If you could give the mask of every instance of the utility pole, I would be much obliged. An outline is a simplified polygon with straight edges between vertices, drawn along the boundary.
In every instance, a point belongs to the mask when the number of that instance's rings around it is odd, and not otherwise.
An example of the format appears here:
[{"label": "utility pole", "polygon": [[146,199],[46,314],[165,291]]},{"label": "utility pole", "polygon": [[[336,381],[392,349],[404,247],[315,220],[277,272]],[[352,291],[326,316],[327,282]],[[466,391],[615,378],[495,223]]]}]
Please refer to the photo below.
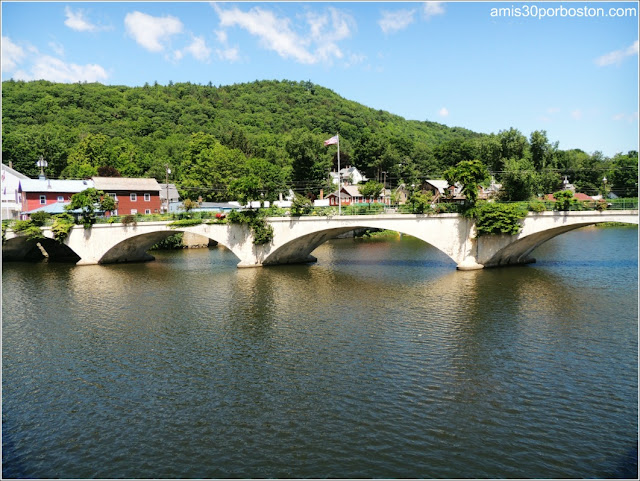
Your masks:
[{"label": "utility pole", "polygon": [[166,177],[165,175],[166,193],[166,200],[167,204],[166,211],[167,215],[169,212],[169,204],[170,206],[169,197],[169,190],[168,177],[171,172],[171,171],[168,164],[166,164],[165,166],[166,172],[165,170]]}]

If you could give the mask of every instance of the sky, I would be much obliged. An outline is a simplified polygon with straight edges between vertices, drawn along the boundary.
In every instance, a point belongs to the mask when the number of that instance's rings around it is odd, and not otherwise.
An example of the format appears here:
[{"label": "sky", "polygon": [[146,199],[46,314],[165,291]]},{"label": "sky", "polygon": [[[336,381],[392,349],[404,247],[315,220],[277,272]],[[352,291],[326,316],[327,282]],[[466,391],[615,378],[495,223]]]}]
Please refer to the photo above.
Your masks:
[{"label": "sky", "polygon": [[330,89],[347,99],[412,120],[427,120],[488,134],[514,127],[528,137],[534,130],[545,130],[549,139],[564,150],[578,148],[590,153],[600,151],[607,156],[638,149],[638,2],[619,2],[293,2],[2,2],[2,79],[99,82],[106,85],[142,86],[146,83],[190,82],[200,84],[226,85],[264,80],[309,81]]}]

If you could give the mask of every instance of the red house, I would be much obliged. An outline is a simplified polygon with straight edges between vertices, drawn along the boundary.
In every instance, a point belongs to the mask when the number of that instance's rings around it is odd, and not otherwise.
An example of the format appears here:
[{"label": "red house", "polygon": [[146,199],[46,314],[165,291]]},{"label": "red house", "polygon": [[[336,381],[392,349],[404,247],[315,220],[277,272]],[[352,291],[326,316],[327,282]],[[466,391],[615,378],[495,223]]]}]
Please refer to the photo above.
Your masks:
[{"label": "red house", "polygon": [[41,179],[21,179],[18,188],[19,197],[21,202],[21,210],[23,213],[35,210],[51,204],[59,203],[61,204],[69,202],[73,194],[78,193],[88,188],[94,187],[92,180],[62,180],[39,178]]},{"label": "red house", "polygon": [[111,213],[114,215],[149,214],[160,213],[161,209],[160,190],[160,186],[156,180],[152,178],[134,178],[112,177],[93,177],[92,180],[95,188],[114,198],[116,201],[117,210]]}]

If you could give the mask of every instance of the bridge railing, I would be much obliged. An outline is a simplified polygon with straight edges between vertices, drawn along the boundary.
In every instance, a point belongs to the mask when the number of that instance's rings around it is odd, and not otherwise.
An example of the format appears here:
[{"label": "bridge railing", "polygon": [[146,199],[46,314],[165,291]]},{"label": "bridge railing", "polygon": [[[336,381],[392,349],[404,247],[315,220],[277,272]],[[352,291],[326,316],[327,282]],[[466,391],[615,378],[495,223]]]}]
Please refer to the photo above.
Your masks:
[{"label": "bridge railing", "polygon": [[[197,211],[162,214],[147,214],[125,215],[106,217],[98,217],[95,222],[101,224],[112,223],[132,223],[166,221],[174,221],[183,219],[220,220],[228,213],[211,211]],[[362,203],[342,207],[341,212],[343,216],[359,215],[400,214],[413,214],[418,213],[411,203],[396,205],[387,205],[379,203]],[[618,198],[595,201],[577,201],[570,205],[567,210],[571,211],[638,210],[638,198]],[[556,210],[556,202],[547,200],[536,200],[527,202],[509,202],[507,203],[521,206],[524,210],[535,212],[552,211]],[[439,203],[425,209],[424,214],[457,213],[462,212],[462,205],[454,203]],[[338,207],[316,207],[303,215],[308,216],[338,216]],[[274,217],[291,216],[291,209],[271,207],[267,209],[266,215]],[[3,231],[7,228],[11,228],[12,220],[2,220]],[[53,218],[44,222],[44,225],[50,226],[53,222]]]}]

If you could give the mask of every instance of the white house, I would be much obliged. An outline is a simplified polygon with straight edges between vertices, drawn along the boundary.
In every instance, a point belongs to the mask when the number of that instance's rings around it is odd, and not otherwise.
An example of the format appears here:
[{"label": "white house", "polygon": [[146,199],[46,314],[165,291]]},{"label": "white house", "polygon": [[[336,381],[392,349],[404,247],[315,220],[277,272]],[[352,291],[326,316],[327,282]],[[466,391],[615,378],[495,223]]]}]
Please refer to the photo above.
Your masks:
[{"label": "white house", "polygon": [[[350,184],[354,185],[366,182],[368,179],[355,167],[348,167],[340,170],[339,172],[342,177],[343,184]],[[331,172],[330,174],[333,184],[338,184],[339,182],[338,172]]]},{"label": "white house", "polygon": [[2,219],[18,219],[22,208],[21,204],[22,200],[19,190],[20,181],[28,178],[27,176],[18,172],[9,166],[2,164],[1,185],[1,201],[2,209],[1,211]]}]

